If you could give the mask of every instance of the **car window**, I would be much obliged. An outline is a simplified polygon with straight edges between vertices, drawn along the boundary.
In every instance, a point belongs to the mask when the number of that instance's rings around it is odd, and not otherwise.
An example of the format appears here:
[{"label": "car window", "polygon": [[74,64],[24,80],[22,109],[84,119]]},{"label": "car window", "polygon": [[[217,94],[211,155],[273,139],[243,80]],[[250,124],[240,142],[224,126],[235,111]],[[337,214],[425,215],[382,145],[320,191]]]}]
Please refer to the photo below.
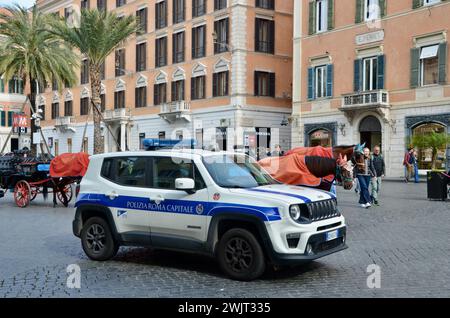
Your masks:
[{"label": "car window", "polygon": [[101,172],[101,176],[105,178],[110,180],[114,180],[112,173],[112,169],[113,159],[104,159],[102,166]]},{"label": "car window", "polygon": [[170,189],[175,189],[175,180],[178,178],[190,178],[195,180],[196,187],[197,191],[206,187],[205,183],[200,173],[195,165],[191,160],[185,159],[176,158],[168,157],[155,157],[153,163],[153,188]]},{"label": "car window", "polygon": [[146,181],[146,165],[148,161],[146,157],[126,157],[124,158],[116,158],[112,174],[115,182],[121,185],[129,186],[144,187],[148,186],[148,183]]}]

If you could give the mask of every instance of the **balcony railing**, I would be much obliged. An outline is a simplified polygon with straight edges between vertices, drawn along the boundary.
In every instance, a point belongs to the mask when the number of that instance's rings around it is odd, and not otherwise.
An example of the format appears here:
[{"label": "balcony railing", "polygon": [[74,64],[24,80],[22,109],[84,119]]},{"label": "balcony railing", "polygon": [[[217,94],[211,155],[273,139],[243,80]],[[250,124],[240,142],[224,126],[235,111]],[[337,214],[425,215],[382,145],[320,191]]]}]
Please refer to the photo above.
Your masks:
[{"label": "balcony railing", "polygon": [[57,117],[55,120],[55,127],[66,127],[71,125],[74,124],[74,118],[71,116],[65,116],[63,117]]},{"label": "balcony railing", "polygon": [[105,110],[104,115],[103,114],[105,122],[106,121],[123,120],[127,120],[130,118],[131,114],[130,109],[122,108],[118,108],[120,109],[109,110]]},{"label": "balcony railing", "polygon": [[179,119],[183,119],[189,122],[191,121],[191,108],[190,103],[188,103],[184,101],[174,101],[176,102],[166,103],[161,105],[160,108],[160,117],[168,121],[169,122],[173,122]]},{"label": "balcony railing", "polygon": [[160,108],[160,112],[161,114],[165,114],[181,112],[190,112],[190,103],[188,103],[184,101],[174,101],[176,102],[166,103],[161,105]]},{"label": "balcony railing", "polygon": [[387,91],[383,90],[376,90],[372,91],[361,92],[343,95],[342,100],[342,109],[356,108],[363,107],[389,107],[389,95]]}]

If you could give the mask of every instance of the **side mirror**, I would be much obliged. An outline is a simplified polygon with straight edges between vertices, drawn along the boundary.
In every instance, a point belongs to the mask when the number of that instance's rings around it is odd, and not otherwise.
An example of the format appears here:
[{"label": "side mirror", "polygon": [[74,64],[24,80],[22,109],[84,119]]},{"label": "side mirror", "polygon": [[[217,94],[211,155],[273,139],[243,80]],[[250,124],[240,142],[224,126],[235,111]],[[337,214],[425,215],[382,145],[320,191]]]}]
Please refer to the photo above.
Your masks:
[{"label": "side mirror", "polygon": [[175,180],[175,187],[177,190],[186,191],[188,194],[192,194],[196,192],[195,187],[195,182],[193,179],[187,178],[179,178]]}]

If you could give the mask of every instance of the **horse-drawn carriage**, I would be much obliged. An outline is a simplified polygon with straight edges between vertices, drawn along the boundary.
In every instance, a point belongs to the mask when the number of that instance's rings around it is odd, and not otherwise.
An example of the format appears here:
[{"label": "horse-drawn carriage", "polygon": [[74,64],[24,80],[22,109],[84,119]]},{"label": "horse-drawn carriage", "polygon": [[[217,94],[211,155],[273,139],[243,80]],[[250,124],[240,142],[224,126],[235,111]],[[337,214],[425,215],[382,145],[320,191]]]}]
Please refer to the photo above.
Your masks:
[{"label": "horse-drawn carriage", "polygon": [[74,195],[73,184],[79,184],[83,175],[86,171],[89,161],[87,154],[64,154],[55,158],[50,158],[47,156],[34,157],[30,156],[28,151],[17,151],[0,157],[0,198],[4,196],[7,191],[14,192],[14,199],[17,206],[22,208],[26,207],[40,194],[47,198],[48,193],[53,193],[53,202],[55,206],[59,200],[66,208]]}]

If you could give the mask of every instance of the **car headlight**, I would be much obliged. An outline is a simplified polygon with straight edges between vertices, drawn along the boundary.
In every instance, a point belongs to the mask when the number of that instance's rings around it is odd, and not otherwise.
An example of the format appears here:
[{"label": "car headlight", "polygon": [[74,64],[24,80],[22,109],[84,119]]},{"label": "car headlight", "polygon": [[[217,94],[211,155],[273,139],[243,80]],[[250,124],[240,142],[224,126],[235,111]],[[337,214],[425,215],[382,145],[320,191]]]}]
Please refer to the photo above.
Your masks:
[{"label": "car headlight", "polygon": [[301,216],[301,212],[300,207],[299,205],[292,205],[290,208],[290,214],[291,218],[295,221],[297,221],[299,220]]}]

